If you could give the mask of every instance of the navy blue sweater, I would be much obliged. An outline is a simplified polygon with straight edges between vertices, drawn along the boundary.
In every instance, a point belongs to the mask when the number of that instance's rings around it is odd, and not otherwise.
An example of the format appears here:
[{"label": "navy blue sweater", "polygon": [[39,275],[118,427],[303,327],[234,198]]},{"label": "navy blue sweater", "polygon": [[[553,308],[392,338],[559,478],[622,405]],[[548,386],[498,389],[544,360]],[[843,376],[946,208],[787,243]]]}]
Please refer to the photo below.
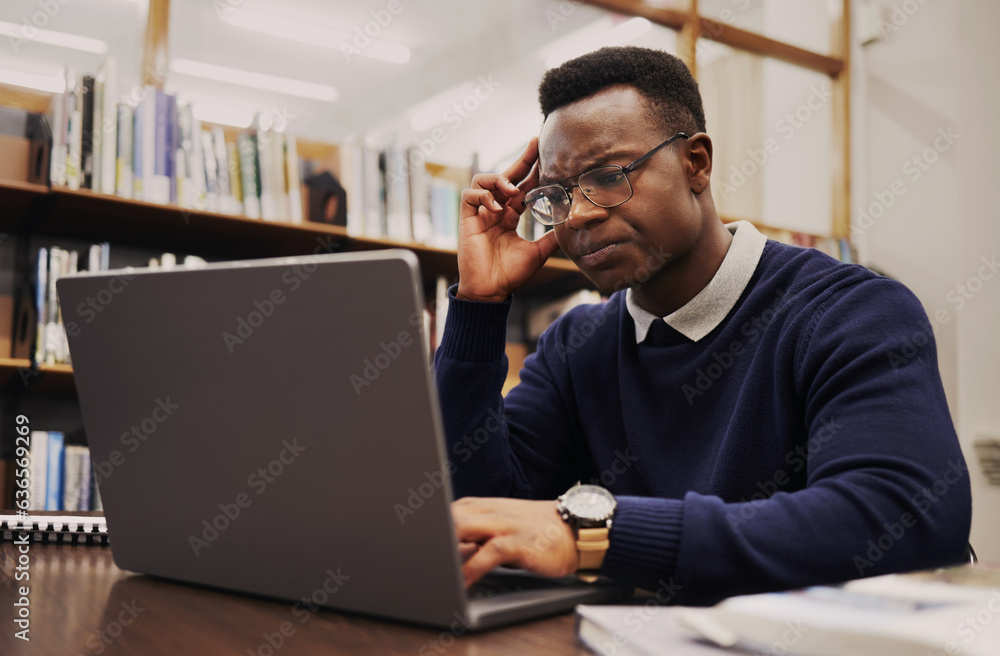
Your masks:
[{"label": "navy blue sweater", "polygon": [[753,277],[724,322],[696,343],[658,321],[646,342],[636,345],[634,324],[621,291],[604,304],[578,307],[556,321],[540,338],[537,351],[527,358],[517,387],[500,397],[508,366],[504,351],[508,303],[476,303],[451,299],[444,336],[436,356],[436,375],[447,437],[455,496],[508,496],[551,500],[578,481],[603,484],[619,499],[603,573],[652,590],[661,589],[674,603],[707,604],[729,595],[791,588],[953,563],[963,556],[971,522],[971,498],[968,474],[943,393],[931,327],[918,300],[903,285],[811,250],[768,241]]}]

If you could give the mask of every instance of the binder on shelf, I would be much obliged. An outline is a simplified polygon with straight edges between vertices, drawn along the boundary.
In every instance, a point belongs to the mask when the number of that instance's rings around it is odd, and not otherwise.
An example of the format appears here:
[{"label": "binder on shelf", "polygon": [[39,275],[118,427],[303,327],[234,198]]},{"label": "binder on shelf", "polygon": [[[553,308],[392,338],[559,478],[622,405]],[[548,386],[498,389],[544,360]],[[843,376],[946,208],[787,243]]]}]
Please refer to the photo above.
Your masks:
[{"label": "binder on shelf", "polygon": [[71,515],[66,513],[54,513],[50,514],[20,516],[16,514],[0,514],[0,541],[15,541],[21,539],[26,532],[33,543],[49,543],[91,545],[108,545],[107,523],[103,516],[90,514]]}]

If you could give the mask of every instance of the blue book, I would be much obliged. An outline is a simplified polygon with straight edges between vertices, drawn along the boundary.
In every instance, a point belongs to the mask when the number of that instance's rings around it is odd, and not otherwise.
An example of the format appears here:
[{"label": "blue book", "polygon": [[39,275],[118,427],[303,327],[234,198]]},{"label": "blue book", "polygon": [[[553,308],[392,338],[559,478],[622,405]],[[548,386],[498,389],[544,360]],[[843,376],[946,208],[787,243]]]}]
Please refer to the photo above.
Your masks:
[{"label": "blue book", "polygon": [[171,202],[171,182],[172,168],[171,163],[174,158],[172,150],[170,124],[172,116],[170,107],[172,96],[158,89],[153,92],[155,104],[153,118],[155,124],[153,145],[154,151],[152,178],[153,186],[152,195],[143,197],[146,201],[164,204]]},{"label": "blue book", "polygon": [[143,139],[145,132],[145,121],[143,107],[144,98],[134,109],[133,113],[132,148],[132,175],[133,187],[130,196],[140,200],[144,199],[143,179],[144,173],[144,148]]},{"label": "blue book", "polygon": [[177,97],[174,95],[167,95],[167,131],[166,148],[167,162],[167,175],[170,181],[169,200],[172,204],[177,202],[177,171],[176,154],[180,144],[179,129],[177,117]]},{"label": "blue book", "polygon": [[90,511],[92,504],[92,488],[94,484],[93,477],[92,462],[89,449],[81,452],[80,487],[79,511]]},{"label": "blue book", "polygon": [[57,511],[62,509],[63,487],[64,436],[62,432],[48,431],[48,437],[49,441],[47,458],[48,462],[47,483],[45,510]]}]

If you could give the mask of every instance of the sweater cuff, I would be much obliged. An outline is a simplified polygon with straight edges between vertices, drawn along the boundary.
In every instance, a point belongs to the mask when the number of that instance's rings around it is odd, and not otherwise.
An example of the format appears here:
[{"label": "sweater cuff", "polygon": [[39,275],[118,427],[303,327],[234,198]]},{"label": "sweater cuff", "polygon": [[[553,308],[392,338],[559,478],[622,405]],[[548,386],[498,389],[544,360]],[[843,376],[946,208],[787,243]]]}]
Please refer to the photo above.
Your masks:
[{"label": "sweater cuff", "polygon": [[448,293],[449,302],[446,321],[441,343],[438,348],[444,356],[458,360],[476,362],[491,362],[501,360],[505,353],[507,320],[513,296],[502,302],[481,302],[456,299],[457,284],[449,288]]},{"label": "sweater cuff", "polygon": [[650,497],[617,497],[618,505],[609,535],[610,545],[600,572],[612,578],[624,580],[648,590],[656,590],[675,573],[680,543],[684,509],[682,500]]}]

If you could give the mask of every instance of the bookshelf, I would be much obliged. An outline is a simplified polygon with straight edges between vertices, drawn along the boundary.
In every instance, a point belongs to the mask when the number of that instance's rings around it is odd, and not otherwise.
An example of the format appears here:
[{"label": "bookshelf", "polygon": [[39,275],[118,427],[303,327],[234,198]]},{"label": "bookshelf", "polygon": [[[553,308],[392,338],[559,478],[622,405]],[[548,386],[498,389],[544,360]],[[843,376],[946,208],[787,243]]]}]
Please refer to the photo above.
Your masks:
[{"label": "bookshelf", "polygon": [[[246,259],[311,254],[317,252],[340,252],[374,250],[400,247],[413,251],[419,259],[424,277],[428,281],[442,275],[451,279],[457,276],[457,253],[453,251],[420,244],[396,242],[387,239],[350,236],[343,226],[309,222],[297,224],[274,222],[132,200],[93,192],[0,180],[0,206],[7,208],[0,220],[0,230],[98,241],[105,240],[153,249],[195,252],[224,259]],[[568,259],[552,258],[524,290],[543,293],[548,285],[578,287],[588,286],[589,282]]]}]

